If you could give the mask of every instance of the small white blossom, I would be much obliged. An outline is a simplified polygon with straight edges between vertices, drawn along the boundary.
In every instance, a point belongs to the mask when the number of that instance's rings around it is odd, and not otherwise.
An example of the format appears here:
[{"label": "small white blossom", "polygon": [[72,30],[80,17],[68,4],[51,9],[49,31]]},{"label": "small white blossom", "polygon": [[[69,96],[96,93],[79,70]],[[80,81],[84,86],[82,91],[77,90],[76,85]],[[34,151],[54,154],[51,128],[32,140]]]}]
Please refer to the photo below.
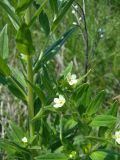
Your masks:
[{"label": "small white blossom", "polygon": [[73,158],[73,155],[71,154],[70,153],[69,158]]},{"label": "small white blossom", "polygon": [[23,137],[22,140],[23,143],[27,143],[28,141],[26,137]]},{"label": "small white blossom", "polygon": [[115,134],[115,136],[114,136],[117,143],[120,144],[120,131],[116,131]]},{"label": "small white blossom", "polygon": [[102,34],[101,33],[100,38],[103,38],[105,36]]},{"label": "small white blossom", "polygon": [[78,9],[78,6],[76,5],[73,7],[76,9]]},{"label": "small white blossom", "polygon": [[72,10],[72,14],[75,14],[76,13],[75,10]]},{"label": "small white blossom", "polygon": [[99,27],[98,32],[102,32],[102,29],[100,28]]},{"label": "small white blossom", "polygon": [[77,25],[77,23],[75,22],[73,22],[73,25]]},{"label": "small white blossom", "polygon": [[67,77],[67,82],[68,80],[69,85],[73,85],[77,83],[78,81],[76,77],[76,74],[71,74],[73,75],[69,74]]},{"label": "small white blossom", "polygon": [[80,17],[79,20],[80,22],[82,19],[82,17]]},{"label": "small white blossom", "polygon": [[54,98],[54,103],[53,107],[58,108],[63,106],[65,102],[65,98],[61,95],[59,95],[59,98]]},{"label": "small white blossom", "polygon": [[27,55],[25,55],[21,53],[21,59],[25,61],[27,61]]}]

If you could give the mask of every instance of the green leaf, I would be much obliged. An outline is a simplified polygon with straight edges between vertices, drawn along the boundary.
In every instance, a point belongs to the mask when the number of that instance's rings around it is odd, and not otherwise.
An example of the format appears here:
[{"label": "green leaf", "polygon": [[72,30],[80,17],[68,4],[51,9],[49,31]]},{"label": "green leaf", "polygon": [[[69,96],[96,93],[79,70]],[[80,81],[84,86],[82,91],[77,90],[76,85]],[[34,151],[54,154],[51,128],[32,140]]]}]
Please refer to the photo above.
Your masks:
[{"label": "green leaf", "polygon": [[110,106],[110,108],[106,114],[114,116],[117,116],[118,110],[118,104],[119,103],[115,102]]},{"label": "green leaf", "polygon": [[36,157],[35,160],[68,160],[68,159],[64,154],[60,153],[49,153],[47,154],[41,154],[41,156]]},{"label": "green leaf", "polygon": [[19,0],[18,3],[16,10],[16,11],[18,14],[28,8],[29,6],[34,0]]},{"label": "green leaf", "polygon": [[90,93],[90,87],[88,83],[85,83],[81,85],[77,87],[76,87],[73,93],[72,99],[76,102],[77,107],[81,105],[82,105],[82,109],[81,107],[80,110],[81,112],[83,108],[84,109],[83,105],[84,106],[88,106],[88,105],[90,102],[89,103],[90,99],[90,95],[91,91]]},{"label": "green leaf", "polygon": [[8,84],[7,83],[6,77],[1,74],[0,75],[0,83],[4,85]]},{"label": "green leaf", "polygon": [[68,10],[72,4],[74,0],[69,0],[65,5],[58,16],[53,23],[51,30],[54,31],[58,25],[59,23],[65,15],[65,14]]},{"label": "green leaf", "polygon": [[58,13],[58,0],[49,0],[50,5],[52,10],[54,14],[54,19],[55,19]]},{"label": "green leaf", "polygon": [[36,72],[40,69],[42,64],[45,63],[56,55],[61,48],[71,35],[76,29],[76,27],[74,27],[68,30],[68,31],[64,33],[62,37],[58,40],[45,50],[43,56],[37,63],[34,68],[34,72]]},{"label": "green leaf", "polygon": [[109,127],[107,128],[112,127],[115,125],[117,118],[113,116],[109,115],[99,115],[95,117],[90,124],[90,126],[97,127],[102,127],[100,126]]},{"label": "green leaf", "polygon": [[7,30],[7,26],[6,24],[0,33],[0,55],[3,59],[7,59],[8,57],[9,50],[8,47],[8,39]]},{"label": "green leaf", "polygon": [[16,30],[18,30],[18,29],[20,25],[18,17],[16,16],[14,7],[10,4],[8,0],[3,0],[5,1],[0,1],[0,6],[1,4],[2,8],[4,8],[6,12],[7,12],[10,19],[12,23]]},{"label": "green leaf", "polygon": [[74,119],[70,118],[71,119],[66,118],[66,120],[64,117],[63,122],[63,127],[64,131],[68,131],[68,130],[73,128],[74,127],[78,124]]},{"label": "green leaf", "polygon": [[49,35],[50,31],[49,20],[47,15],[43,10],[39,16],[39,20],[40,24],[46,35],[47,37]]},{"label": "green leaf", "polygon": [[68,31],[64,33],[62,37],[58,40],[51,46],[47,49],[45,51],[41,60],[44,64],[45,63],[49,60],[53,58],[58,52],[62,46],[71,35],[76,29],[76,27],[74,27],[68,30]]},{"label": "green leaf", "polygon": [[91,115],[97,112],[97,109],[98,111],[100,107],[103,102],[103,99],[105,95],[105,93],[106,92],[102,91],[94,98],[96,99],[92,100],[86,111],[87,114],[90,115]]},{"label": "green leaf", "polygon": [[29,24],[29,26],[31,26],[39,15],[41,15],[39,14],[43,11],[44,7],[46,4],[48,0],[44,0],[43,2],[37,10],[31,20]]},{"label": "green leaf", "polygon": [[3,60],[0,56],[0,71],[3,75],[8,76],[10,76],[11,72],[10,69],[6,63],[5,60]]},{"label": "green leaf", "polygon": [[92,152],[92,154],[90,156],[91,159],[94,160],[119,160],[120,158],[120,154],[116,153],[112,151],[96,151]]},{"label": "green leaf", "polygon": [[42,107],[34,117],[33,116],[32,122],[34,122],[41,119],[41,116],[42,118],[45,112],[45,109],[43,108]]},{"label": "green leaf", "polygon": [[71,64],[70,62],[66,68],[65,68],[61,74],[61,76],[64,76],[64,80],[66,78],[68,74],[72,72],[73,65],[72,61]]},{"label": "green leaf", "polygon": [[16,81],[20,84],[23,89],[26,89],[27,85],[23,75],[18,69],[10,66],[11,72],[12,70],[12,75]]},{"label": "green leaf", "polygon": [[23,99],[21,100],[26,101],[26,94],[24,89],[26,88],[22,88],[24,87],[20,85],[20,84],[15,78],[11,77],[9,78],[7,78],[7,86],[8,88],[11,92],[12,93],[17,97],[20,99]]},{"label": "green leaf", "polygon": [[8,152],[7,153],[7,154],[12,155],[14,155],[16,151],[16,146],[15,148],[12,144],[11,145],[9,141],[6,141],[2,139],[0,139],[0,149],[2,149]]},{"label": "green leaf", "polygon": [[25,23],[23,24],[22,25],[18,31],[16,37],[16,42],[17,48],[21,53],[26,55],[30,55],[34,54],[34,47],[32,41],[31,33],[27,25]]},{"label": "green leaf", "polygon": [[41,117],[45,116],[47,113],[47,115],[51,112],[57,113],[57,111],[54,107],[50,106],[44,106],[46,107],[42,107],[34,117],[33,116],[32,122],[34,122],[41,119]]},{"label": "green leaf", "polygon": [[43,74],[41,74],[41,78],[44,86],[47,92],[48,93],[52,96],[56,95],[55,94],[55,90],[53,84],[54,86],[53,81],[50,76],[49,73],[48,68],[45,66],[43,66]]},{"label": "green leaf", "polygon": [[16,143],[9,141],[11,140],[5,139],[0,139],[0,148],[7,152],[7,158],[10,159],[9,156],[13,157],[12,158],[11,160],[16,159],[16,156],[18,158],[19,156],[20,159],[24,159],[26,156],[26,159],[31,159],[31,157],[30,152],[26,149],[20,146]]},{"label": "green leaf", "polygon": [[18,142],[21,143],[22,143],[22,140],[21,140],[25,135],[24,131],[15,123],[11,121],[9,123],[10,127],[8,128],[7,129],[7,135],[11,141],[18,143]]}]

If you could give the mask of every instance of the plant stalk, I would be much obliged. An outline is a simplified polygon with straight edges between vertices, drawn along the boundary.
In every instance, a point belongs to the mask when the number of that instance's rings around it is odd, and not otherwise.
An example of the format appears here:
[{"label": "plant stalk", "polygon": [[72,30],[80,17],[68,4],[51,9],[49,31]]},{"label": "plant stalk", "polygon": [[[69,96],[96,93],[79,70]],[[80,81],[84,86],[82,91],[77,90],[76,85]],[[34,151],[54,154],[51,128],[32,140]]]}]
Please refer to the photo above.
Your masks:
[{"label": "plant stalk", "polygon": [[[28,53],[27,58],[27,79],[30,83],[29,82],[27,86],[28,92],[27,99],[28,109],[29,123],[30,137],[34,136],[34,124],[30,121],[33,119],[34,115],[34,105],[33,94],[33,90],[31,85],[29,84],[33,84],[33,74],[32,61],[32,57],[30,53]],[[29,7],[26,11],[25,20],[26,24],[29,24],[30,22],[30,17],[31,17],[30,13],[30,9]]]},{"label": "plant stalk", "polygon": [[[31,123],[32,118],[33,120],[34,115],[34,111],[33,96],[33,90],[30,84],[28,82],[28,100],[27,98],[28,102],[27,100],[28,104],[28,110],[29,118],[29,122],[30,136],[33,136],[34,134],[34,125],[35,124]],[[32,64],[32,60],[31,56],[27,56],[27,78],[30,83],[33,84],[33,75]]]}]

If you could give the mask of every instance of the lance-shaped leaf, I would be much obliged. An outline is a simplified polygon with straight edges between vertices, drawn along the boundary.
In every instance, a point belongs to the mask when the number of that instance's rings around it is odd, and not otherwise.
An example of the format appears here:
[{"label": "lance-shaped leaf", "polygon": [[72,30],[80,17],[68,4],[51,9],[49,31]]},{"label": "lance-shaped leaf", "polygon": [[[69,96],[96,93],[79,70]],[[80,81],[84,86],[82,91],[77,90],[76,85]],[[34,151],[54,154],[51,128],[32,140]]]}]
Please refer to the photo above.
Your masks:
[{"label": "lance-shaped leaf", "polygon": [[3,60],[0,56],[0,73],[1,73],[6,76],[9,76],[11,73],[10,69],[6,63],[5,60]]},{"label": "lance-shaped leaf", "polygon": [[50,5],[54,15],[54,17],[55,19],[58,13],[58,0],[49,0]]},{"label": "lance-shaped leaf", "polygon": [[8,15],[12,23],[16,30],[18,30],[18,29],[20,25],[18,17],[16,16],[14,7],[10,4],[8,0],[4,0],[4,1],[1,0],[0,3],[0,4],[2,7],[3,8],[4,8]]},{"label": "lance-shaped leaf", "polygon": [[61,21],[65,14],[68,10],[72,4],[74,0],[69,0],[65,5],[58,16],[53,23],[51,30],[54,31],[58,25],[60,21]]},{"label": "lance-shaped leaf", "polygon": [[7,84],[7,80],[5,76],[1,74],[0,75],[0,84],[6,85]]},{"label": "lance-shaped leaf", "polygon": [[71,35],[75,30],[77,28],[75,27],[73,28],[72,28],[66,32],[65,31],[64,35],[51,46],[46,50],[45,51],[41,60],[44,64],[45,63],[52,58],[53,58],[58,51],[65,42]]},{"label": "lance-shaped leaf", "polygon": [[91,115],[97,112],[99,109],[103,101],[104,95],[105,97],[105,93],[106,92],[102,91],[95,97],[94,101],[93,99],[87,109],[86,113],[89,115]]},{"label": "lance-shaped leaf", "polygon": [[18,3],[17,7],[16,12],[19,13],[23,11],[29,7],[29,5],[35,0],[19,0]]},{"label": "lance-shaped leaf", "polygon": [[91,160],[99,160],[97,159],[102,160],[119,160],[120,158],[120,154],[112,151],[104,150],[100,150],[92,152],[90,156]]},{"label": "lance-shaped leaf", "polygon": [[10,120],[9,125],[11,127],[7,128],[7,130],[6,131],[9,138],[10,140],[11,138],[11,141],[15,142],[18,143],[16,142],[21,143],[21,139],[25,136],[25,133],[21,127],[20,127],[15,123],[11,121]]},{"label": "lance-shaped leaf", "polygon": [[118,110],[118,106],[119,106],[116,100],[113,104],[111,104],[110,108],[106,114],[110,115],[117,116]]},{"label": "lance-shaped leaf", "polygon": [[49,20],[47,15],[43,10],[39,16],[39,21],[42,28],[46,35],[47,37],[49,35],[50,29]]},{"label": "lance-shaped leaf", "polygon": [[[5,139],[0,139],[0,149],[5,149],[3,150],[7,152],[7,158],[10,159],[11,159],[12,156],[12,159],[16,159],[16,155],[17,156],[21,159],[23,159],[22,153],[23,154],[25,155],[23,156],[28,158],[26,159],[31,159],[30,154],[30,152],[26,149],[22,147],[16,143],[9,141],[11,140]],[[18,154],[19,155],[16,154],[17,152]]]},{"label": "lance-shaped leaf", "polygon": [[23,24],[22,25],[18,31],[16,37],[16,42],[17,48],[22,54],[29,55],[34,54],[34,49],[32,41],[31,33],[27,25],[25,23]]},{"label": "lance-shaped leaf", "polygon": [[44,0],[43,2],[37,10],[33,16],[29,24],[29,26],[31,26],[39,15],[41,15],[39,14],[43,11],[44,7],[46,4],[48,0]]},{"label": "lance-shaped leaf", "polygon": [[64,76],[64,80],[68,75],[68,74],[72,72],[73,64],[71,61],[66,68],[62,71],[61,76]]},{"label": "lance-shaped leaf", "polygon": [[45,153],[47,154],[42,154],[39,156],[34,159],[36,160],[68,160],[68,159],[64,154],[60,153]]},{"label": "lance-shaped leaf", "polygon": [[17,82],[21,87],[22,88],[25,90],[27,86],[24,76],[18,69],[11,66],[10,65],[11,72],[12,70],[12,75],[14,78],[14,80],[15,78]]},{"label": "lance-shaped leaf", "polygon": [[33,116],[32,122],[34,122],[38,120],[39,120],[46,115],[47,115],[51,112],[52,114],[53,112],[56,113],[58,112],[55,108],[50,105],[48,106],[42,107],[34,117]]},{"label": "lance-shaped leaf", "polygon": [[46,62],[54,57],[58,52],[61,48],[71,35],[76,29],[76,27],[74,27],[68,30],[68,31],[64,33],[62,37],[58,40],[45,50],[43,56],[42,57],[37,63],[34,69],[34,72],[36,72],[40,69],[41,65],[42,64],[46,63]]},{"label": "lance-shaped leaf", "polygon": [[8,40],[7,29],[7,25],[5,25],[5,26],[0,33],[0,55],[3,59],[7,59],[8,57],[8,51],[9,53],[8,44]]},{"label": "lance-shaped leaf", "polygon": [[115,125],[117,118],[113,116],[109,115],[99,115],[95,117],[90,124],[91,126],[95,127],[99,127],[103,126],[104,127],[109,127],[107,128],[112,127],[114,126],[112,125]]},{"label": "lance-shaped leaf", "polygon": [[26,95],[25,91],[23,87],[15,78],[11,76],[11,78],[10,76],[7,80],[7,84],[8,88],[11,92],[12,93],[17,97],[20,99],[23,99],[21,100],[26,101]]}]

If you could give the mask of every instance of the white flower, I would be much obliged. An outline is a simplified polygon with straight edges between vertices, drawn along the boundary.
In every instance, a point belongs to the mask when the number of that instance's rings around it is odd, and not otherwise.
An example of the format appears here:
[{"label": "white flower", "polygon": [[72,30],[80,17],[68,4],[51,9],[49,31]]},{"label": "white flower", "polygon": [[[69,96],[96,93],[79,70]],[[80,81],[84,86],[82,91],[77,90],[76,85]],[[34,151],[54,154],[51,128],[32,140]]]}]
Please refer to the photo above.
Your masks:
[{"label": "white flower", "polygon": [[52,105],[56,108],[62,107],[63,106],[65,102],[65,98],[61,95],[59,95],[59,98],[54,98],[54,105]]},{"label": "white flower", "polygon": [[71,74],[73,75],[69,74],[67,77],[67,82],[68,80],[69,85],[73,85],[77,83],[78,81],[76,78],[76,74]]},{"label": "white flower", "polygon": [[23,137],[22,140],[23,143],[27,143],[28,141],[26,137]]},{"label": "white flower", "polygon": [[21,53],[21,59],[25,61],[27,61],[27,55],[25,55]]},{"label": "white flower", "polygon": [[73,25],[77,25],[77,23],[75,22],[73,22]]},{"label": "white flower", "polygon": [[73,7],[76,9],[78,9],[78,6],[76,5]]},{"label": "white flower", "polygon": [[75,14],[76,13],[75,10],[72,10],[72,14]]},{"label": "white flower", "polygon": [[115,134],[115,136],[114,136],[117,143],[120,144],[120,131],[116,131]]},{"label": "white flower", "polygon": [[101,33],[100,38],[103,38],[105,36],[102,34]]}]

